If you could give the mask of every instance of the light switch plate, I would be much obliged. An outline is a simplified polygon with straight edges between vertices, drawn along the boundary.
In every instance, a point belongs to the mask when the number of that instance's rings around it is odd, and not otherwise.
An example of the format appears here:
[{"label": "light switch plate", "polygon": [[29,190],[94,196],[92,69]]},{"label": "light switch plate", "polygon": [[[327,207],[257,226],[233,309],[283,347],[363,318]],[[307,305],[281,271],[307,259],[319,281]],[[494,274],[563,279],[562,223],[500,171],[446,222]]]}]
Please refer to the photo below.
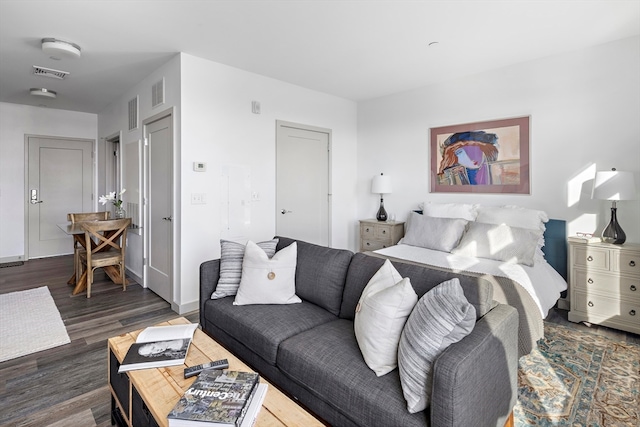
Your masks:
[{"label": "light switch plate", "polygon": [[202,172],[206,171],[206,163],[204,162],[193,162],[193,170],[197,172]]}]

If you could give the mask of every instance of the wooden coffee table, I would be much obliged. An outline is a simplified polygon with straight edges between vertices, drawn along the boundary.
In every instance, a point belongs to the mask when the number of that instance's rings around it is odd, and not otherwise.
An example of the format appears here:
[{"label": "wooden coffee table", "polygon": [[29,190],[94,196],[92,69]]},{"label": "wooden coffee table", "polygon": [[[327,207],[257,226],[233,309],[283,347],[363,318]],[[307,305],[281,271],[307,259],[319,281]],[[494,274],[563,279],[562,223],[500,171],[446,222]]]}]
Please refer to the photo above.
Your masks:
[{"label": "wooden coffee table", "polygon": [[[221,359],[228,359],[230,370],[252,371],[248,366],[199,329],[196,329],[193,340],[188,352],[185,365],[129,371],[121,374],[116,372],[128,349],[142,330],[136,331],[108,339],[108,380],[112,398],[112,422],[130,426],[168,426],[167,415],[197,377],[184,379],[183,368]],[[270,385],[255,426],[324,426],[321,422],[263,378],[261,382]],[[187,319],[181,317],[158,325],[182,324],[190,323]]]}]

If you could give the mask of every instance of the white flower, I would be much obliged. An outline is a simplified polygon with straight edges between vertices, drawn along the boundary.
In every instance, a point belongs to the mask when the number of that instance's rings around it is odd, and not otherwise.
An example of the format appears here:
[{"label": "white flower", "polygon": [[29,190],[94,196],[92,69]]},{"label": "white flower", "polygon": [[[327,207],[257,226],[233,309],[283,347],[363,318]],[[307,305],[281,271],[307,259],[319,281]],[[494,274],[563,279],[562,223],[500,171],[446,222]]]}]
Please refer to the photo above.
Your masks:
[{"label": "white flower", "polygon": [[119,194],[117,199],[116,197],[116,193],[115,191],[111,192],[106,195],[103,195],[99,197],[99,202],[103,205],[107,204],[109,202],[113,203],[115,206],[120,207],[123,201],[122,202],[121,196],[125,193],[126,189],[122,189]]}]

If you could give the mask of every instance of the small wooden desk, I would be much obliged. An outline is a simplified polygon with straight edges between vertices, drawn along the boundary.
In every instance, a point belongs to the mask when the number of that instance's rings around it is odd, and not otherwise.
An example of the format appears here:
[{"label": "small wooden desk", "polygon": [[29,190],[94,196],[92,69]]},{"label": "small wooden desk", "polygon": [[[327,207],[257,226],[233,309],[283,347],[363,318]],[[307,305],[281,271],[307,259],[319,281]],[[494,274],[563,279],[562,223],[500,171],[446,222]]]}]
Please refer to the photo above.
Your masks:
[{"label": "small wooden desk", "polygon": [[[85,233],[82,227],[82,222],[70,223],[72,222],[69,222],[56,225],[68,235],[72,235],[75,241],[79,243],[82,247],[86,249]],[[86,269],[78,280],[76,277],[76,272],[75,258],[74,260],[74,272],[70,279],[66,282],[70,285],[75,285],[72,294],[75,295],[86,290],[87,284],[87,276]],[[119,270],[116,266],[108,266],[103,268],[105,272],[114,283],[121,284],[122,282]],[[127,284],[129,284],[129,280],[127,278]]]},{"label": "small wooden desk", "polygon": [[[225,358],[229,361],[229,369],[253,372],[250,368],[198,328],[196,330],[184,365],[128,371],[122,374],[117,373],[118,367],[130,346],[135,340],[141,330],[110,338],[108,342],[108,380],[112,398],[112,418],[118,408],[126,425],[156,425],[164,427],[168,426],[167,415],[197,377],[184,379],[183,368]],[[325,426],[321,422],[271,384],[261,377],[260,381],[269,385],[267,393],[255,425],[272,427]],[[159,325],[180,324],[191,323],[186,319],[181,317]],[[153,419],[147,419],[149,414]]]}]

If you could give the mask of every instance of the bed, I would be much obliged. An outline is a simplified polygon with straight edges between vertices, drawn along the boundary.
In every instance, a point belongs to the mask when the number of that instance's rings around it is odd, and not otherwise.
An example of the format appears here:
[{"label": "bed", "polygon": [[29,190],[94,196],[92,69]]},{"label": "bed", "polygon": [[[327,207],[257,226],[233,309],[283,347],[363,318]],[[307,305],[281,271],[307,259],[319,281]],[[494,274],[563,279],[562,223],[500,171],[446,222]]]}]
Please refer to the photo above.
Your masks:
[{"label": "bed", "polygon": [[366,253],[372,256],[387,258],[393,261],[428,265],[433,268],[457,272],[461,274],[482,277],[493,284],[495,301],[516,307],[519,313],[519,352],[521,356],[530,353],[538,340],[544,336],[543,320],[567,288],[566,276],[567,272],[566,221],[549,219],[544,212],[512,206],[486,207],[480,205],[424,204],[424,210],[411,212],[406,225],[405,236],[398,245]]}]

